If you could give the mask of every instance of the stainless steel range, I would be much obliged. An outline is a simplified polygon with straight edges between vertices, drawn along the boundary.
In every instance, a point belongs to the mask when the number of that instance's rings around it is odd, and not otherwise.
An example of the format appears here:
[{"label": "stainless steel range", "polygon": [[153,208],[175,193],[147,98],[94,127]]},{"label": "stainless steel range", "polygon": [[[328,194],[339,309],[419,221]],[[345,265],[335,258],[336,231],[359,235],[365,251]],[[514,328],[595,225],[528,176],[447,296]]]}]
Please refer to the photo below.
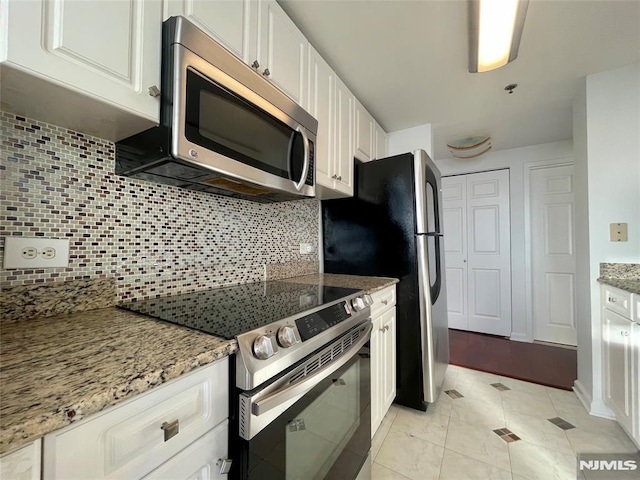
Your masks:
[{"label": "stainless steel range", "polygon": [[371,331],[370,311],[371,297],[358,290],[325,286],[321,284],[309,285],[272,281],[238,286],[126,304],[125,308],[226,338],[237,338],[239,348],[231,364],[231,433],[230,438],[231,478],[255,480],[260,479],[364,479],[370,476],[369,450],[371,445],[369,340]]}]

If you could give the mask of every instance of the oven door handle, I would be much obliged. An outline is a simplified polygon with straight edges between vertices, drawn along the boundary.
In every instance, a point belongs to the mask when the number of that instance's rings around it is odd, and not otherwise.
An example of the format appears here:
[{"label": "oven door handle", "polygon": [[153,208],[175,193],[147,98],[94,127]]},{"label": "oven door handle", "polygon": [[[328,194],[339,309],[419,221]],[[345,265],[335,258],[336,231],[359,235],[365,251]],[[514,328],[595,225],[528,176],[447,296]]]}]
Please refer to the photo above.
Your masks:
[{"label": "oven door handle", "polygon": [[371,323],[366,327],[365,334],[336,360],[328,364],[305,378],[301,382],[289,385],[260,400],[253,402],[251,409],[252,413],[257,416],[264,414],[288,401],[305,394],[316,386],[330,375],[346,364],[353,356],[352,354],[358,351],[369,341],[371,332],[373,327]]}]

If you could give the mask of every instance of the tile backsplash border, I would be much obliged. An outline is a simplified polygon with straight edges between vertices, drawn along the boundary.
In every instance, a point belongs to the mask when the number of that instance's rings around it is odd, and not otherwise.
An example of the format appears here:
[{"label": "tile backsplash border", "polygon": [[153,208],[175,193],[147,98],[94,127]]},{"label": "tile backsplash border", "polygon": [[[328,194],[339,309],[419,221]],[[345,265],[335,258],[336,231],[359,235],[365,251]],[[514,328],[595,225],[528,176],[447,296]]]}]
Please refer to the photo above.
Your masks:
[{"label": "tile backsplash border", "polygon": [[[70,265],[66,268],[0,270],[0,282],[3,289],[43,283],[107,278],[115,281],[116,301],[155,297],[262,280],[268,264],[306,264],[305,271],[309,270],[309,263],[318,265],[318,255],[299,255],[299,243],[318,244],[319,200],[303,200],[271,204],[262,204],[141,181],[115,174],[115,146],[111,142],[6,112],[0,112],[0,236],[32,236],[70,239]],[[4,256],[4,239],[0,244],[0,256]]]}]

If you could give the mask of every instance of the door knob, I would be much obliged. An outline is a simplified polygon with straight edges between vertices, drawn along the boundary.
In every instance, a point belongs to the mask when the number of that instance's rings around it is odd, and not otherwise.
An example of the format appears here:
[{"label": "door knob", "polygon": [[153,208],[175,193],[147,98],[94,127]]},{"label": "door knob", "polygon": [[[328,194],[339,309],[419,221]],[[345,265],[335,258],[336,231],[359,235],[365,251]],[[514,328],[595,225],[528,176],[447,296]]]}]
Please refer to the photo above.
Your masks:
[{"label": "door knob", "polygon": [[262,72],[263,76],[268,77],[270,74],[270,72],[268,68],[267,68]]}]

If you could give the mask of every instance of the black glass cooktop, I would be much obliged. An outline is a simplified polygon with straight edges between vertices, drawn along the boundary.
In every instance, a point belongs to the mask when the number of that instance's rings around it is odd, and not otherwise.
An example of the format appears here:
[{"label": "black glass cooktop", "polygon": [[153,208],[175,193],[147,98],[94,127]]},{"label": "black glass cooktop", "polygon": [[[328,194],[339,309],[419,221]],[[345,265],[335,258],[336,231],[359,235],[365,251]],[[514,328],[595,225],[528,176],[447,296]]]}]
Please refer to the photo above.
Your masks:
[{"label": "black glass cooktop", "polygon": [[238,335],[300,313],[321,305],[331,303],[359,292],[357,289],[291,283],[278,281],[269,281],[241,285],[128,303],[119,306],[122,308],[225,338],[231,339]]}]

